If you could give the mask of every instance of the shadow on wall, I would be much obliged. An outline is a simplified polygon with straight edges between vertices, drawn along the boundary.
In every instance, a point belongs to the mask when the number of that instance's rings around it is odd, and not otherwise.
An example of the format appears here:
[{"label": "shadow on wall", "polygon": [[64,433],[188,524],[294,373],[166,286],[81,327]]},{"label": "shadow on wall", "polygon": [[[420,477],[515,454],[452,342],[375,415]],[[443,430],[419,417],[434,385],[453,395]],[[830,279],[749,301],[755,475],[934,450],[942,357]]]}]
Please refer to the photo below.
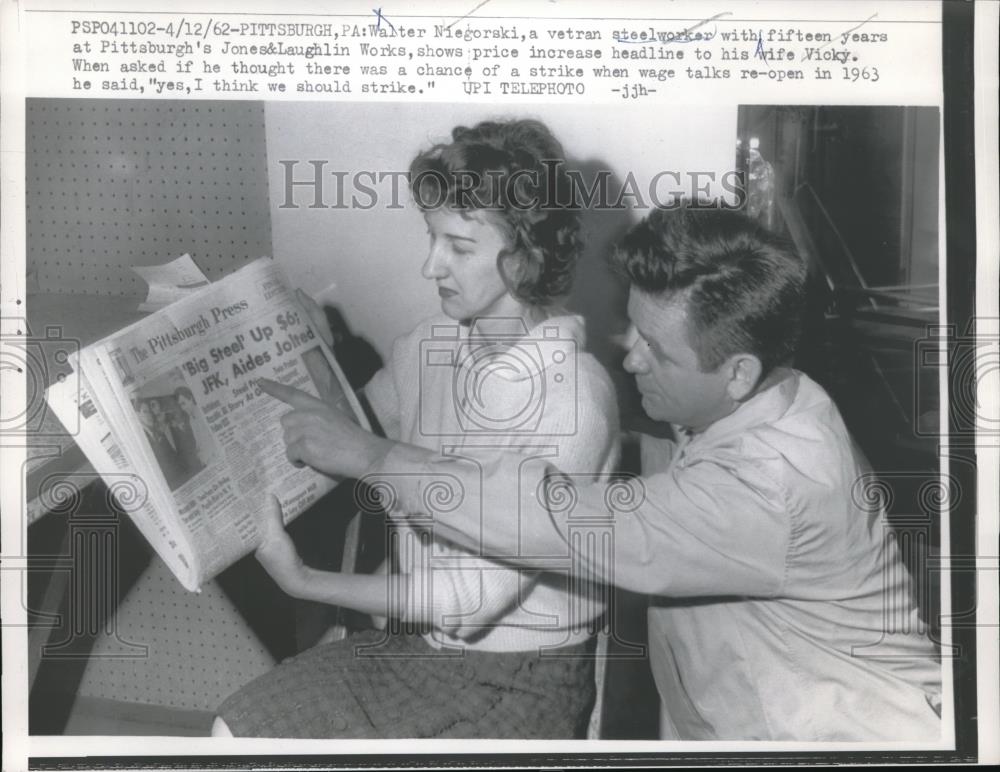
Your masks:
[{"label": "shadow on wall", "polygon": [[637,219],[628,208],[613,208],[624,182],[617,174],[606,174],[612,168],[609,163],[594,159],[571,163],[571,167],[580,170],[585,191],[592,191],[600,174],[605,174],[606,196],[598,194],[588,206],[583,200],[584,208],[581,214],[583,250],[567,305],[568,309],[585,317],[587,333],[587,348],[607,370],[614,382],[623,421],[635,409],[634,380],[621,366],[626,351],[611,338],[625,333],[628,327],[626,309],[628,288],[626,282],[615,275],[608,263],[608,258],[616,245]]},{"label": "shadow on wall", "polygon": [[356,391],[362,388],[384,364],[382,358],[369,340],[354,333],[339,307],[328,305],[323,307],[333,340],[333,351],[351,387]]}]

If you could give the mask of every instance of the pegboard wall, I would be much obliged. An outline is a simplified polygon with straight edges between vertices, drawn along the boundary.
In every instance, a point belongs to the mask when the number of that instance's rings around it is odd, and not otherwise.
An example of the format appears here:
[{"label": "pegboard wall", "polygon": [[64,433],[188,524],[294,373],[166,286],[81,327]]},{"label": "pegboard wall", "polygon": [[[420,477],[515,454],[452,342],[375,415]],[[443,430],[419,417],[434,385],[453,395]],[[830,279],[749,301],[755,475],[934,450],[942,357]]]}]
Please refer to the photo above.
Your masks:
[{"label": "pegboard wall", "polygon": [[210,279],[220,278],[259,256],[272,254],[263,102],[181,102],[150,100],[29,99],[26,103],[26,169],[27,265],[30,286],[42,292],[101,295],[144,296],[147,284],[129,269],[133,265],[156,265],[189,252]]},{"label": "pegboard wall", "polygon": [[78,690],[84,696],[194,710],[214,710],[228,695],[274,666],[274,660],[215,581],[205,583],[200,594],[193,595],[182,588],[161,560],[155,559],[119,606],[116,617],[116,634],[123,642],[148,646],[148,656],[127,659],[121,656],[122,647],[110,637],[103,637],[92,651]]}]

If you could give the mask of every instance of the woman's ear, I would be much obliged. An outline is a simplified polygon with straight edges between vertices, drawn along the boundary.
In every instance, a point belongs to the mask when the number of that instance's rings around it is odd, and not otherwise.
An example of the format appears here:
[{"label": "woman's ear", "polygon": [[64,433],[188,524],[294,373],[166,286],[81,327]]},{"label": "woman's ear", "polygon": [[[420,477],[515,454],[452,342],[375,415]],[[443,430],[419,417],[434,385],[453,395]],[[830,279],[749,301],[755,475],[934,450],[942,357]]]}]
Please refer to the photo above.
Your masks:
[{"label": "woman's ear", "polygon": [[498,256],[497,265],[507,287],[513,292],[526,283],[534,281],[536,277],[530,275],[530,266],[522,252],[509,249],[504,249]]},{"label": "woman's ear", "polygon": [[731,356],[726,365],[730,377],[727,386],[727,394],[733,401],[738,402],[742,401],[752,394],[759,382],[764,368],[759,358],[752,354],[742,353]]}]

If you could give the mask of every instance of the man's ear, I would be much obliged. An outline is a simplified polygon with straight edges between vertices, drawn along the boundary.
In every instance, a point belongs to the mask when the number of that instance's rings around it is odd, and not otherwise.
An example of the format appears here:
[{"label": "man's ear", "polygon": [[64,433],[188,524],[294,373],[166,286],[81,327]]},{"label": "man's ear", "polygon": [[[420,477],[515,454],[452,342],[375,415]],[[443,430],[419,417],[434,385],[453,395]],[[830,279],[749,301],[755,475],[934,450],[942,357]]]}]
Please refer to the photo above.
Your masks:
[{"label": "man's ear", "polygon": [[763,370],[762,364],[759,358],[752,354],[742,353],[731,356],[726,365],[730,376],[727,386],[727,395],[736,402],[740,402],[750,396],[756,388],[760,380]]}]

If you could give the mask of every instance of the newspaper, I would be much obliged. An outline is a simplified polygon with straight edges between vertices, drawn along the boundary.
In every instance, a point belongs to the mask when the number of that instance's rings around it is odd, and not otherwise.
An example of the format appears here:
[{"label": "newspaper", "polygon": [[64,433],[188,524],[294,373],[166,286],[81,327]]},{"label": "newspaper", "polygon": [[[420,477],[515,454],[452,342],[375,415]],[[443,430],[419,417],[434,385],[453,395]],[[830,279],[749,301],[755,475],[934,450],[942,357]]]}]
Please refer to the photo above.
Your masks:
[{"label": "newspaper", "polygon": [[132,266],[132,271],[141,277],[148,285],[147,297],[137,310],[141,312],[151,312],[156,311],[188,295],[210,282],[188,253],[166,264],[154,266]]},{"label": "newspaper", "polygon": [[[202,2],[103,4],[0,0],[3,179],[0,278],[4,303],[0,342],[56,350],[48,326],[83,345],[90,308],[60,315],[31,293],[61,293],[68,305],[88,295],[142,294],[128,266],[188,250],[215,271],[231,264],[232,253],[285,255],[289,281],[313,292],[337,279],[326,300],[387,360],[394,339],[437,310],[440,300],[418,271],[427,251],[421,216],[408,202],[405,174],[415,154],[482,120],[533,117],[549,126],[586,180],[607,179],[609,194],[595,195],[584,232],[587,253],[574,284],[591,346],[604,346],[622,332],[602,260],[628,225],[677,195],[716,194],[727,172],[747,168],[753,136],[765,165],[794,185],[752,200],[769,222],[790,193],[812,206],[811,174],[863,166],[872,170],[825,200],[827,214],[850,208],[872,215],[818,234],[816,248],[843,252],[843,238],[878,230],[887,237],[859,256],[860,269],[876,266],[898,241],[914,254],[936,252],[929,275],[899,277],[907,286],[938,284],[940,317],[912,329],[931,336],[932,349],[894,350],[939,385],[936,412],[920,403],[926,384],[895,362],[884,370],[917,405],[915,424],[940,454],[940,466],[919,468],[910,450],[886,458],[885,494],[911,528],[912,544],[932,545],[927,560],[915,563],[940,630],[945,684],[941,738],[921,743],[767,742],[732,737],[720,742],[658,742],[656,689],[620,671],[608,679],[622,732],[601,734],[609,743],[485,741],[467,747],[470,753],[517,753],[526,764],[637,764],[696,755],[701,764],[757,763],[777,753],[800,762],[965,763],[1000,759],[998,717],[997,441],[998,350],[997,57],[998,3],[897,0],[724,2],[451,0],[435,3]],[[434,764],[434,753],[455,753],[451,740],[281,741],[168,736],[135,738],[129,720],[101,724],[105,738],[71,738],[73,726],[39,737],[39,699],[19,675],[42,650],[26,633],[35,616],[24,591],[41,540],[29,547],[18,476],[25,462],[56,439],[18,433],[36,394],[29,370],[2,369],[4,411],[2,472],[4,663],[4,768],[146,766],[175,766],[243,764],[263,753],[301,753],[299,764],[357,764],[354,754],[392,754],[365,764]],[[884,214],[906,188],[938,192],[907,214],[915,227],[890,231]],[[895,112],[933,113],[938,137],[929,139]],[[839,407],[857,410],[880,398],[865,380]],[[753,109],[763,106],[804,118],[794,131]],[[851,339],[844,358],[816,354],[845,369],[866,355]],[[645,629],[644,612],[618,606],[617,617]],[[98,600],[82,599],[79,613],[92,614]],[[897,280],[883,276],[872,279],[883,290]],[[902,137],[906,153],[883,140]],[[643,632],[623,639],[647,646]],[[895,173],[902,186],[880,184]]]},{"label": "newspaper", "polygon": [[152,504],[146,485],[122,451],[118,441],[101,412],[97,410],[86,384],[77,385],[68,380],[62,380],[51,386],[48,392],[48,402],[57,418],[66,425],[79,418],[81,429],[75,440],[95,468],[106,471],[114,470],[126,474],[124,485],[121,475],[116,476],[113,487],[119,507],[129,513],[138,528],[175,575],[188,587],[191,568],[187,555],[191,553],[187,541],[178,542],[185,535],[177,532]]},{"label": "newspaper", "polygon": [[231,275],[82,350],[76,364],[82,383],[77,394],[58,387],[49,390],[49,403],[68,427],[75,408],[81,415],[80,445],[97,471],[133,474],[139,490],[130,491],[129,502],[120,503],[187,590],[194,590],[253,549],[259,542],[258,518],[272,493],[278,497],[287,523],[336,485],[336,481],[305,467],[295,467],[285,458],[280,419],[287,407],[262,392],[256,382],[262,376],[308,392],[345,411],[367,427],[362,410],[328,347],[323,343],[274,262],[263,257]]}]

